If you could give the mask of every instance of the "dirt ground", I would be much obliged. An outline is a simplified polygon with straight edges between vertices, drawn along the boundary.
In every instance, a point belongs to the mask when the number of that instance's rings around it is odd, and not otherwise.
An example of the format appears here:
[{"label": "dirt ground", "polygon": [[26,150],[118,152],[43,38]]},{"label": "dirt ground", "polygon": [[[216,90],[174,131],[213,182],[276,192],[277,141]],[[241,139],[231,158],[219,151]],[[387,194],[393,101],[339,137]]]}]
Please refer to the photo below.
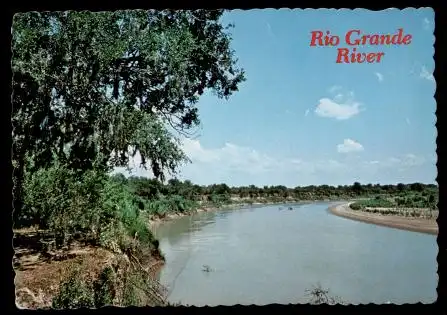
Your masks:
[{"label": "dirt ground", "polygon": [[[53,297],[58,293],[59,285],[69,274],[75,265],[81,266],[82,274],[87,275],[94,279],[106,265],[116,261],[117,255],[105,249],[91,246],[79,243],[75,243],[68,248],[57,250],[48,249],[43,247],[42,243],[45,238],[40,234],[40,231],[26,230],[14,231],[14,246],[15,254],[13,258],[13,266],[15,273],[16,306],[23,309],[50,308]],[[155,274],[164,263],[159,261],[154,260],[148,268],[150,274],[155,277]]]}]

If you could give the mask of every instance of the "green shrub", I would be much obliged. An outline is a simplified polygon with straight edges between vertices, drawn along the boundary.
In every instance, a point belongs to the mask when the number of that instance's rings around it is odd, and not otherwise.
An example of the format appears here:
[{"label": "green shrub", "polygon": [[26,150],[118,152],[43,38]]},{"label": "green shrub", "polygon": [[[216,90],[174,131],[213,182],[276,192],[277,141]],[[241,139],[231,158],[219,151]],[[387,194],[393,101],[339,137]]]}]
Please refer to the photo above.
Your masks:
[{"label": "green shrub", "polygon": [[69,276],[68,280],[63,282],[60,284],[59,293],[55,297],[52,302],[52,307],[56,309],[74,309],[84,307],[91,308],[95,306],[95,300],[94,291],[91,285],[87,282],[80,278],[80,273],[78,269]]},{"label": "green shrub", "polygon": [[43,228],[52,231],[56,236],[61,237],[66,241],[74,234],[79,231],[94,234],[98,231],[99,225],[104,223],[114,215],[103,213],[100,205],[101,195],[105,180],[108,178],[103,174],[94,170],[85,172],[81,174],[58,165],[45,169],[40,169],[33,173],[26,173],[24,181],[24,208],[16,210],[23,212],[18,217],[21,225],[20,219],[24,216],[32,216],[31,221]]},{"label": "green shrub", "polygon": [[41,169],[32,174],[26,174],[24,185],[24,195],[25,213],[33,216],[32,221],[37,222],[40,227],[54,233],[57,239],[61,239],[66,242],[79,232],[87,239],[94,241],[107,248],[114,250],[118,247],[122,248],[126,237],[135,238],[140,242],[149,246],[153,245],[154,239],[140,210],[140,201],[129,189],[124,182],[111,177],[101,171],[92,170],[79,174],[60,165],[55,165],[47,169]]},{"label": "green shrub", "polygon": [[70,274],[68,278],[59,285],[59,291],[52,301],[52,307],[56,309],[73,309],[85,307],[90,308],[94,307],[97,308],[105,306],[117,304],[121,306],[144,306],[149,305],[154,306],[167,304],[162,291],[164,287],[154,287],[152,280],[148,278],[146,273],[141,270],[132,268],[124,267],[121,273],[117,274],[112,266],[107,266],[101,272],[98,278],[94,281],[88,278],[83,279],[79,268]]},{"label": "green shrub", "polygon": [[377,207],[390,208],[395,206],[395,204],[387,199],[385,199],[381,197],[378,198],[370,199],[366,200],[358,201],[358,205],[359,203],[362,208],[368,207],[372,208]]},{"label": "green shrub", "polygon": [[122,285],[121,288],[122,294],[119,303],[122,306],[155,306],[166,305],[165,291],[163,287],[154,286],[154,282],[141,270],[129,269],[123,273],[121,281]]},{"label": "green shrub", "polygon": [[352,203],[350,204],[350,208],[353,210],[361,210],[362,208],[360,204],[356,202],[357,203]]},{"label": "green shrub", "polygon": [[100,232],[98,241],[99,245],[113,252],[118,253],[122,252],[123,246],[124,241],[125,243],[126,231],[122,223],[123,222],[114,222],[116,223],[111,223],[103,226]]},{"label": "green shrub", "polygon": [[110,305],[112,305],[116,294],[116,276],[112,267],[108,266],[103,269],[98,279],[94,284],[94,297],[96,307],[100,307]]},{"label": "green shrub", "polygon": [[208,196],[208,201],[210,201],[213,205],[217,206],[221,206],[221,205],[230,201],[230,196],[227,194],[220,194],[212,193],[212,194]]},{"label": "green shrub", "polygon": [[146,208],[148,213],[152,214],[156,214],[162,217],[169,213],[184,213],[195,210],[198,206],[197,202],[193,200],[187,199],[179,195],[172,195],[174,196],[165,197],[158,199],[146,202],[147,207]]}]

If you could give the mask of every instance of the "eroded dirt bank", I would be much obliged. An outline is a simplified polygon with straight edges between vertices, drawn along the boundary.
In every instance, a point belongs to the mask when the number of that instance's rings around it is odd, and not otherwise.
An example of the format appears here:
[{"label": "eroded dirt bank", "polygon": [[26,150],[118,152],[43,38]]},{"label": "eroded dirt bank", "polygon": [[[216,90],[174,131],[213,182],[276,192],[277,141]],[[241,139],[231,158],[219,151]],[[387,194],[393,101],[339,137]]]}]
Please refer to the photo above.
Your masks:
[{"label": "eroded dirt bank", "polygon": [[[125,253],[116,253],[100,247],[77,242],[72,243],[68,248],[56,249],[43,248],[42,244],[44,239],[41,235],[42,231],[20,230],[14,230],[14,248],[13,267],[15,274],[16,307],[23,309],[47,309],[51,307],[53,299],[59,292],[61,282],[67,280],[74,268],[80,270],[80,275],[91,281],[96,280],[101,272],[105,267],[110,266],[119,272],[126,269],[133,263]],[[144,262],[144,271],[147,276],[153,279],[155,285],[160,286],[156,280],[156,275],[164,264],[163,258],[154,255]]]}]

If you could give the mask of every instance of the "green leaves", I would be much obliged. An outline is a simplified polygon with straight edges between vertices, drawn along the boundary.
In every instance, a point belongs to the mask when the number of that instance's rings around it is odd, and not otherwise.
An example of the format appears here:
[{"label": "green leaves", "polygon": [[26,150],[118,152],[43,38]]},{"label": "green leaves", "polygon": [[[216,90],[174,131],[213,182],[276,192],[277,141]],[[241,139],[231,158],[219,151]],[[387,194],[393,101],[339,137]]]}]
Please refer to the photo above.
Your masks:
[{"label": "green leaves", "polygon": [[100,161],[103,169],[128,163],[128,150],[140,152],[144,166],[148,160],[154,174],[161,179],[166,172],[174,172],[179,163],[187,161],[180,149],[178,141],[167,130],[167,125],[184,134],[199,123],[199,115],[195,104],[206,88],[214,90],[219,97],[229,97],[244,79],[243,71],[237,68],[230,45],[230,37],[219,21],[222,11],[172,11],[140,11],[94,12],[73,12],[25,13],[16,15],[13,22],[12,64],[14,79],[13,89],[15,154],[31,153],[38,166],[46,166],[57,160],[74,169],[88,169]]},{"label": "green leaves", "polygon": [[26,172],[24,184],[24,207],[16,221],[16,225],[27,223],[38,224],[42,229],[47,229],[62,237],[67,241],[71,240],[75,233],[83,233],[85,239],[97,241],[102,245],[112,249],[123,242],[123,237],[135,239],[148,247],[153,247],[153,237],[139,210],[136,197],[124,182],[111,178],[102,172],[97,170],[86,171],[81,174],[57,164],[47,169],[41,169],[32,173]]},{"label": "green leaves", "polygon": [[[179,140],[169,129],[185,134],[200,123],[196,103],[206,89],[214,90],[219,97],[229,97],[244,79],[243,71],[237,68],[230,46],[230,38],[219,21],[222,11],[151,11],[87,12],[34,12],[18,14],[14,17],[12,33],[13,111],[13,139],[15,218],[17,224],[38,224],[59,234],[68,235],[73,232],[86,232],[97,238],[108,234],[103,229],[125,229],[129,233],[137,232],[144,241],[151,241],[151,235],[139,217],[135,199],[123,186],[125,181],[113,182],[106,178],[106,173],[116,166],[127,166],[130,158],[140,154],[142,167],[150,167],[156,178],[164,180],[167,174],[175,175],[180,164],[190,161],[181,149]],[[183,211],[193,208],[193,203],[176,197],[160,205],[157,211],[167,208]]]},{"label": "green leaves", "polygon": [[60,284],[59,292],[53,300],[52,303],[52,307],[56,309],[65,309],[90,308],[95,307],[95,297],[92,285],[88,282],[80,278],[80,270],[75,270],[66,281]]},{"label": "green leaves", "polygon": [[39,224],[43,228],[47,228],[56,233],[62,235],[69,235],[77,231],[92,231],[99,226],[99,222],[106,219],[100,210],[101,192],[105,179],[102,175],[95,171],[90,171],[85,173],[80,176],[73,171],[58,165],[56,165],[48,169],[41,169],[32,173],[27,172],[25,177],[24,186],[24,209],[22,209],[22,217],[19,216],[19,224],[23,219],[28,220],[35,224]]}]

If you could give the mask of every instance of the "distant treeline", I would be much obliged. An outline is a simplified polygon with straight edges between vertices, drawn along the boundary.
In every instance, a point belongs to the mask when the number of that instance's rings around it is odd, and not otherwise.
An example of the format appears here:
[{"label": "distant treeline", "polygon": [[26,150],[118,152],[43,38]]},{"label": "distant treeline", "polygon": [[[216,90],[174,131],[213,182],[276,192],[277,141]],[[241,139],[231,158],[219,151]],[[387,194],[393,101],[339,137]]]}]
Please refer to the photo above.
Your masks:
[{"label": "distant treeline", "polygon": [[321,200],[326,199],[349,198],[368,197],[372,195],[391,195],[413,193],[418,193],[424,196],[432,195],[437,197],[438,191],[438,187],[433,184],[414,183],[408,184],[400,183],[396,185],[364,184],[356,182],[353,185],[335,186],[324,185],[314,186],[315,185],[291,188],[282,185],[258,187],[254,185],[237,187],[231,187],[223,183],[204,186],[193,184],[190,180],[181,181],[177,179],[171,179],[164,183],[157,180],[143,177],[132,177],[126,178],[121,173],[113,176],[118,180],[129,185],[138,196],[148,199],[155,199],[161,196],[177,195],[189,200],[202,201],[211,201],[219,196],[223,199],[256,199],[260,198],[267,199],[271,198],[305,200]]}]

